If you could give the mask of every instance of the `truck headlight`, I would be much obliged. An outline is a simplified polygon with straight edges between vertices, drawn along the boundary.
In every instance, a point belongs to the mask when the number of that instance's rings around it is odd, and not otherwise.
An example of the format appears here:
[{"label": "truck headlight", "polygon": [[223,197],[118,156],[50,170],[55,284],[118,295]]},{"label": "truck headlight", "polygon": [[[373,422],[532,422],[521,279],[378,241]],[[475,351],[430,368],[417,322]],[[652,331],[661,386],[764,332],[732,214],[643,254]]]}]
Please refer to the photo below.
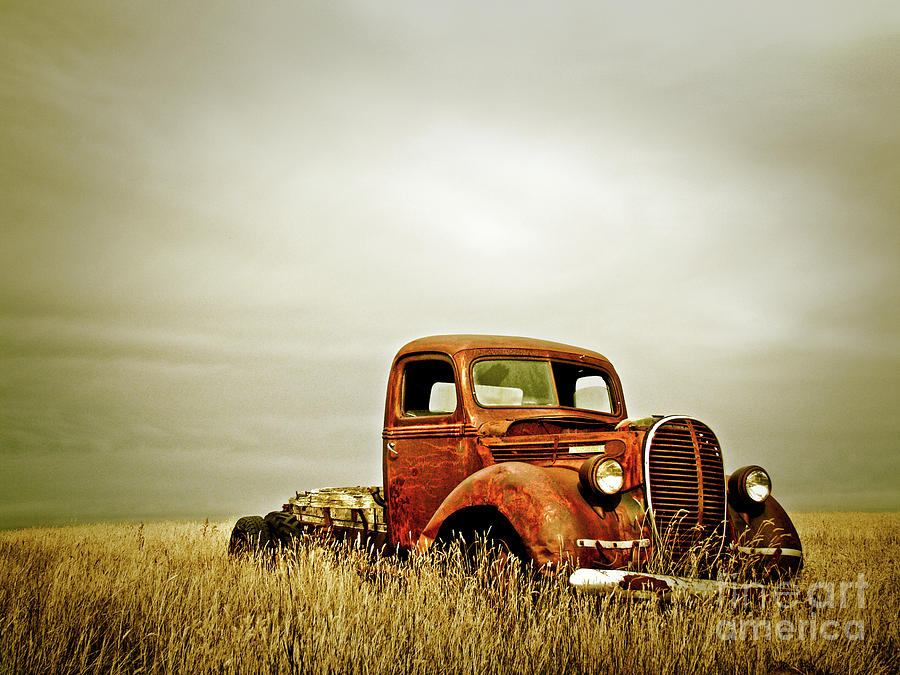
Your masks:
[{"label": "truck headlight", "polygon": [[767,499],[771,491],[771,480],[768,474],[762,468],[757,468],[747,473],[744,479],[744,488],[748,497],[755,502],[760,503]]},{"label": "truck headlight", "polygon": [[589,489],[604,495],[612,495],[617,493],[622,489],[624,481],[624,472],[621,464],[614,459],[606,458],[602,455],[598,455],[587,460],[583,463],[579,471],[579,475],[583,485]]},{"label": "truck headlight", "polygon": [[740,468],[729,477],[728,484],[729,493],[747,505],[760,504],[766,500],[771,493],[771,480],[767,472],[761,467],[754,465]]}]

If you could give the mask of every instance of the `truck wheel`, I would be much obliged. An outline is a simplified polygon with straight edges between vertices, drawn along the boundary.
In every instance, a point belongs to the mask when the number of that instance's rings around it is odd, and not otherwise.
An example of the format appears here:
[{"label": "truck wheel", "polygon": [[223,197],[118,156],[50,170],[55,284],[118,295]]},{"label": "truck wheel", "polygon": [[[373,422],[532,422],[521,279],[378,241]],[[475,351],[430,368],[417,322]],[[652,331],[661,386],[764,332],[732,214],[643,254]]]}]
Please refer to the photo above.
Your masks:
[{"label": "truck wheel", "polygon": [[524,570],[528,558],[517,536],[501,537],[486,531],[476,531],[461,535],[457,535],[451,538],[436,542],[437,546],[451,556],[457,556],[465,574],[470,575],[485,571],[497,572],[512,563],[519,564]]},{"label": "truck wheel", "polygon": [[269,530],[273,546],[280,546],[286,550],[295,548],[299,542],[303,533],[301,525],[293,514],[282,511],[268,513],[265,517],[264,521]]},{"label": "truck wheel", "polygon": [[266,522],[261,516],[244,516],[237,521],[232,531],[228,546],[228,555],[234,557],[269,551],[272,546],[272,535]]},{"label": "truck wheel", "polygon": [[436,543],[448,550],[456,549],[460,551],[464,566],[471,571],[477,567],[478,557],[488,557],[492,566],[496,562],[501,566],[511,559],[520,561],[525,566],[530,559],[518,533],[508,520],[491,507],[478,506],[466,508],[454,514],[443,523],[438,534]]},{"label": "truck wheel", "polygon": [[488,533],[480,533],[474,543],[470,543],[468,549],[468,558],[475,569],[484,564],[491,569],[501,569],[512,562],[523,564],[525,560],[520,552],[515,539],[492,536]]}]

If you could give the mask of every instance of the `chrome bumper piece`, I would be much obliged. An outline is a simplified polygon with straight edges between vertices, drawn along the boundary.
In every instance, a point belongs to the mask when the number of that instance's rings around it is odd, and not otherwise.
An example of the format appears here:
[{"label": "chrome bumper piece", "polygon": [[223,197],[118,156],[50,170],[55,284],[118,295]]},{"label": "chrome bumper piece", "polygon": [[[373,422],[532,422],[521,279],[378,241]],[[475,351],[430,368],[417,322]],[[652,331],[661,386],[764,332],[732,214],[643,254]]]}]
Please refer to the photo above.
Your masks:
[{"label": "chrome bumper piece", "polygon": [[737,550],[742,553],[755,555],[776,556],[781,556],[802,557],[802,551],[798,549],[777,547],[778,548],[766,547],[752,547],[738,546]]},{"label": "chrome bumper piece", "polygon": [[568,582],[578,590],[593,594],[601,594],[619,591],[635,597],[659,597],[675,592],[709,596],[726,593],[752,591],[762,593],[766,587],[757,583],[740,583],[625,571],[581,568],[572,573]]}]

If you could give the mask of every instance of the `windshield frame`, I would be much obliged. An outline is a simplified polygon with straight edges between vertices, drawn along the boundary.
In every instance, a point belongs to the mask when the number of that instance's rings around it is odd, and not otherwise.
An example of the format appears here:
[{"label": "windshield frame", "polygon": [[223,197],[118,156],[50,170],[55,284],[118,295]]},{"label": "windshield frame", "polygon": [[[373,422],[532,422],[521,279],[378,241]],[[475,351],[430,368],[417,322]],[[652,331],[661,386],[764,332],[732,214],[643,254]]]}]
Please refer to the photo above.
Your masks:
[{"label": "windshield frame", "polygon": [[[575,411],[581,414],[596,415],[608,418],[621,417],[623,406],[617,378],[605,368],[593,361],[589,362],[579,358],[566,358],[560,355],[495,354],[482,354],[471,360],[468,366],[468,375],[467,392],[477,408],[487,411],[509,410],[520,411],[538,410],[545,411]],[[603,377],[608,389],[611,410],[607,412],[589,408],[581,408],[572,406],[532,404],[526,405],[491,405],[481,403],[475,390],[475,367],[478,363],[491,360],[500,361],[536,361],[550,364],[550,375],[555,397],[559,401],[559,391],[553,366],[556,363],[585,368],[591,371],[590,375],[598,374]]]}]

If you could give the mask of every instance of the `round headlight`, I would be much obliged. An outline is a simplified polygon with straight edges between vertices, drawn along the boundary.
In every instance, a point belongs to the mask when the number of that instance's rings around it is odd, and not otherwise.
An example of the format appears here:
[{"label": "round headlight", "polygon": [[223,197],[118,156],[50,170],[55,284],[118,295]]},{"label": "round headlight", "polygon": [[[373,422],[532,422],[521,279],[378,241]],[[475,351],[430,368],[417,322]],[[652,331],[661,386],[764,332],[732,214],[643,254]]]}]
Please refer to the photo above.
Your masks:
[{"label": "round headlight", "polygon": [[771,493],[771,480],[767,472],[761,467],[757,465],[749,465],[738,469],[728,477],[728,498],[732,506],[742,512],[758,511],[763,503],[767,500]]},{"label": "round headlight", "polygon": [[590,479],[590,487],[595,490],[603,494],[610,495],[617,493],[622,488],[624,474],[623,469],[620,463],[613,459],[604,459],[594,462],[589,473]]},{"label": "round headlight", "polygon": [[607,459],[598,463],[595,468],[594,475],[594,482],[598,489],[605,494],[611,495],[616,493],[622,488],[624,472],[620,463],[613,459]]},{"label": "round headlight", "polygon": [[755,502],[760,503],[767,499],[771,491],[771,480],[768,474],[762,468],[757,468],[748,472],[744,478],[744,490],[746,495]]},{"label": "round headlight", "polygon": [[624,473],[622,465],[616,460],[601,454],[585,460],[579,470],[580,481],[584,489],[603,495],[612,495],[617,493],[622,489],[624,482]]}]

